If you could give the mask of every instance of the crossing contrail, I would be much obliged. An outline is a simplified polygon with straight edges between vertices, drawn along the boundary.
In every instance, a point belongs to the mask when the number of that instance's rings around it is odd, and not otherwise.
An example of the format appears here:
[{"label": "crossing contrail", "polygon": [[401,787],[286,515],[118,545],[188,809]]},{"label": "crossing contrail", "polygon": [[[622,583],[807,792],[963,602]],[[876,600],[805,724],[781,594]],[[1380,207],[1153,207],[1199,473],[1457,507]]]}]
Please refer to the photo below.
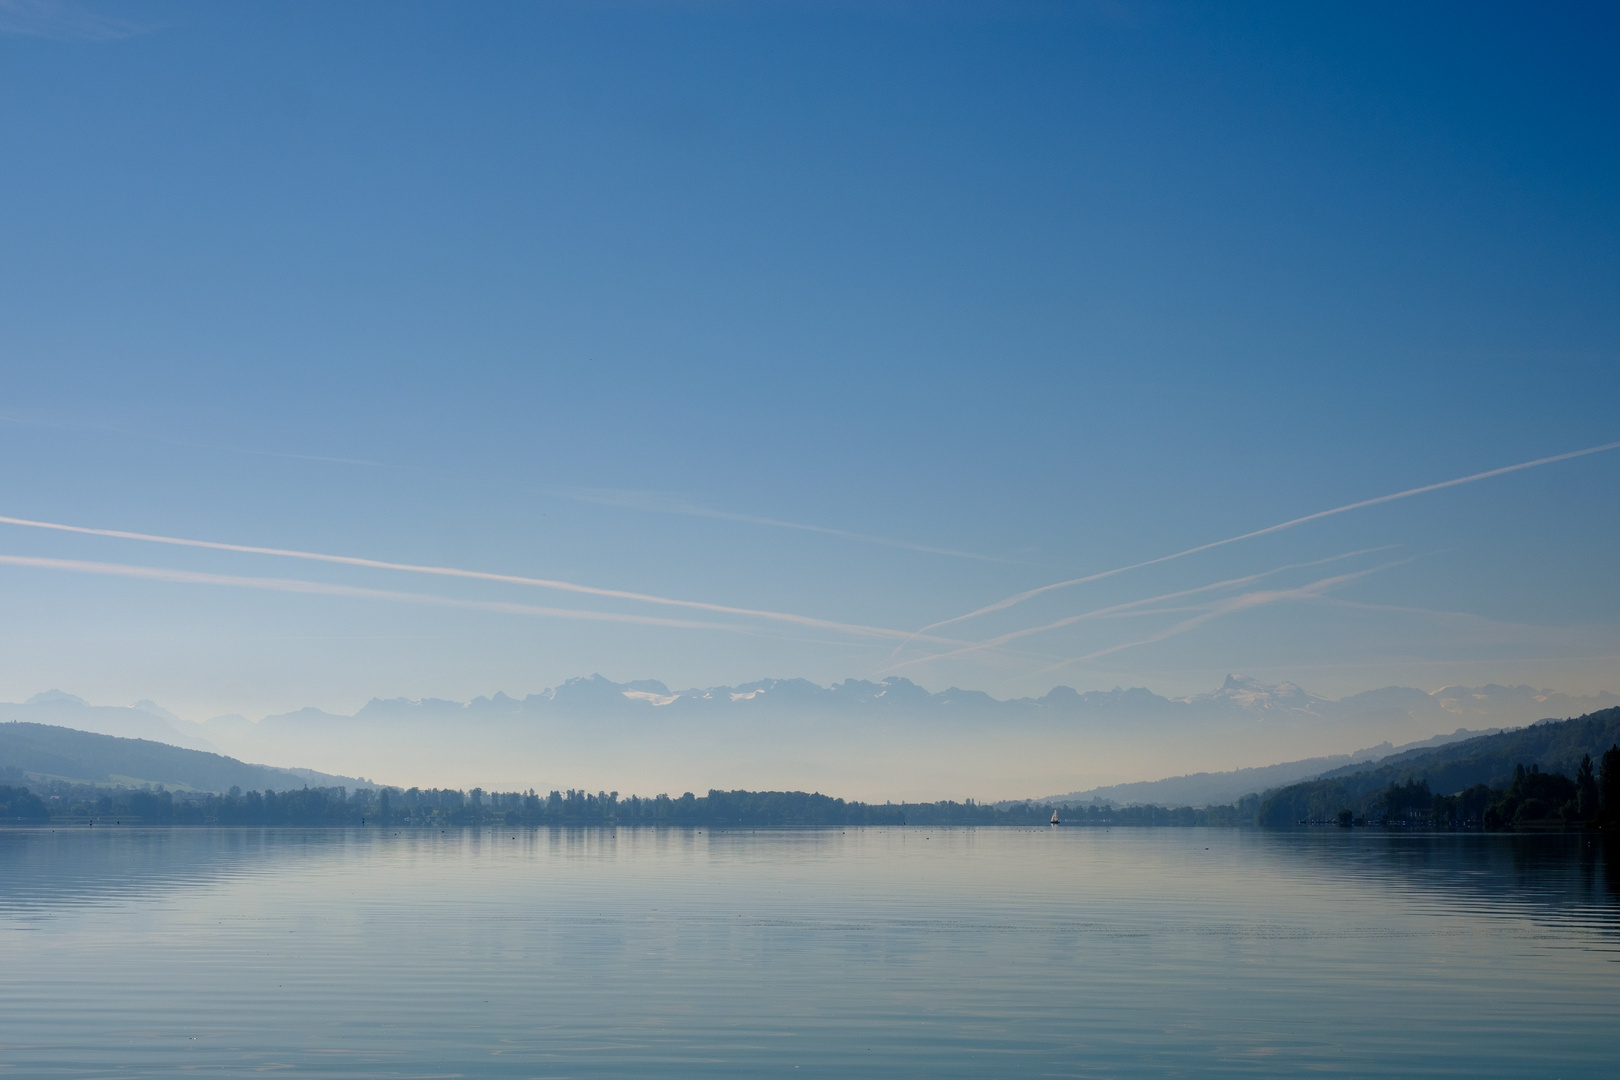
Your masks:
[{"label": "crossing contrail", "polygon": [[[718,614],[777,621],[799,626],[836,631],[857,636],[897,640],[914,638],[908,631],[846,623],[787,613],[676,599],[628,591],[601,588],[564,581],[454,568],[400,563],[358,557],[192,539],[56,523],[0,515],[0,524],[177,546],[289,558],[351,566],[537,587],[619,600],[684,608]],[[924,639],[943,644],[963,644],[950,639]]]},{"label": "crossing contrail", "polygon": [[943,660],[986,649],[998,648],[1012,641],[1036,634],[1069,626],[1082,621],[1103,618],[1162,602],[1245,585],[1291,570],[1317,566],[1349,558],[1390,550],[1390,545],[1373,548],[1362,549],[1307,562],[1294,563],[1255,573],[1210,584],[1126,602],[1065,617],[1043,625],[1013,631],[951,650],[892,664],[880,670],[897,671],[906,667]]},{"label": "crossing contrail", "polygon": [[950,625],[1008,608],[1045,593],[1095,581],[1130,571],[1163,563],[1231,544],[1281,531],[1327,517],[1541,466],[1620,448],[1620,440],[1563,454],[1545,457],[1360,501],[1307,515],[1253,531],[1140,562],[1027,590],[965,614],[931,624],[918,631],[919,635]]},{"label": "crossing contrail", "polygon": [[1071,664],[1099,658],[1131,648],[1154,643],[1186,633],[1216,618],[1278,601],[1319,598],[1323,593],[1397,564],[1391,564],[1327,578],[1293,589],[1257,591],[1243,594],[1223,601],[1211,610],[1192,617],[1142,639],[1118,644],[1081,656],[1064,660],[1032,673],[1038,675],[1058,670]]}]

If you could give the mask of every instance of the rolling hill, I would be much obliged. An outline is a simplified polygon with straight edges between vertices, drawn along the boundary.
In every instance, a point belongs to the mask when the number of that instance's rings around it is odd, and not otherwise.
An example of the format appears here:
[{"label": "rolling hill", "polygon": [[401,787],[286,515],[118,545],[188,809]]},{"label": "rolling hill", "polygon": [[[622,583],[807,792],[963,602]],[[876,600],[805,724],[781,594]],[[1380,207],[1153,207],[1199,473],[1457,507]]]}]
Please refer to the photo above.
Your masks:
[{"label": "rolling hill", "polygon": [[1433,749],[1414,750],[1388,757],[1372,768],[1350,766],[1327,772],[1317,779],[1267,791],[1258,816],[1261,824],[1286,825],[1302,819],[1328,816],[1343,807],[1362,813],[1389,784],[1422,780],[1437,794],[1453,794],[1477,784],[1505,788],[1516,765],[1538,765],[1542,771],[1573,776],[1583,755],[1590,755],[1595,762],[1612,745],[1620,743],[1620,706],[1568,720],[1542,722],[1523,729],[1470,739]]},{"label": "rolling hill", "polygon": [[137,787],[147,784],[202,791],[225,792],[234,786],[247,790],[283,790],[314,786],[373,787],[368,781],[298,769],[287,769],[251,764],[217,754],[183,748],[148,740],[117,737],[56,726],[22,722],[0,723],[0,783],[45,779],[63,779],[86,783]]}]

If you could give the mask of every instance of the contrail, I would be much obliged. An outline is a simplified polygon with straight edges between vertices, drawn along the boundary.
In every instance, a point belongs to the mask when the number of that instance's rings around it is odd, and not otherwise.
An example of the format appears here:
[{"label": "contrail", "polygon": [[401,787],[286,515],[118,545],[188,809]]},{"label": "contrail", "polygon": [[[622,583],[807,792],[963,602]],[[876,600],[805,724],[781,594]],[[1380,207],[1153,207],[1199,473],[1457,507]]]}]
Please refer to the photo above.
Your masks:
[{"label": "contrail", "polygon": [[985,649],[996,648],[1023,637],[1072,625],[1081,621],[1101,618],[1156,603],[1247,584],[1290,570],[1319,565],[1391,549],[1387,546],[1358,550],[1307,562],[1289,564],[1253,574],[1147,598],[1122,603],[1066,617],[1044,625],[1014,631],[948,651],[893,664],[880,670],[896,671],[906,667],[950,658]]},{"label": "contrail", "polygon": [[1030,565],[1020,560],[940,547],[828,527],[761,516],[718,510],[677,500],[651,498],[631,492],[584,492],[568,490],[551,490],[548,494],[590,504],[720,520],[814,533],[864,543],[930,554],[987,562],[1018,565]]},{"label": "contrail", "polygon": [[[205,549],[290,558],[352,566],[531,586],[601,597],[692,609],[721,614],[771,620],[860,636],[890,639],[909,639],[913,636],[907,631],[845,623],[785,613],[676,599],[620,590],[605,589],[563,581],[452,568],[399,563],[356,557],[173,537],[0,516],[0,523],[40,529]],[[962,644],[959,640],[932,638],[926,640],[947,644]]]},{"label": "contrail", "polygon": [[1031,677],[1061,669],[1071,664],[1094,659],[1131,648],[1153,643],[1188,632],[1218,617],[1270,603],[1293,599],[1312,599],[1331,589],[1399,564],[1395,562],[1348,574],[1327,578],[1294,589],[1259,591],[1244,594],[1222,602],[1213,609],[1183,621],[1140,640],[1118,644],[1086,655],[1065,660],[1034,672]]},{"label": "contrail", "polygon": [[1010,607],[1047,592],[1088,583],[1129,571],[1171,561],[1233,543],[1273,533],[1327,517],[1545,465],[1620,448],[1618,441],[1562,454],[1546,457],[1364,500],[1300,517],[1260,529],[1133,564],[1028,590],[965,614],[928,625],[920,630],[920,634]]},{"label": "contrail", "polygon": [[[908,541],[792,521],[718,510],[677,500],[653,498],[633,492],[535,488],[548,496],[610,507],[709,518],[826,535],[857,542],[925,553],[987,562],[1017,565],[1034,565],[1027,561],[921,544]],[[264,450],[195,441],[113,426],[50,420],[0,412],[0,423],[72,430],[97,431],[172,445],[248,455],[455,476],[443,470],[414,468],[364,459]]]},{"label": "contrail", "polygon": [[373,589],[304,580],[227,575],[123,564],[9,555],[0,555],[0,564],[181,583],[218,585],[304,594],[381,600],[514,614],[692,629],[708,629],[747,633],[757,632],[741,625],[675,619],[629,614],[608,613],[501,602],[466,600],[425,594]]}]

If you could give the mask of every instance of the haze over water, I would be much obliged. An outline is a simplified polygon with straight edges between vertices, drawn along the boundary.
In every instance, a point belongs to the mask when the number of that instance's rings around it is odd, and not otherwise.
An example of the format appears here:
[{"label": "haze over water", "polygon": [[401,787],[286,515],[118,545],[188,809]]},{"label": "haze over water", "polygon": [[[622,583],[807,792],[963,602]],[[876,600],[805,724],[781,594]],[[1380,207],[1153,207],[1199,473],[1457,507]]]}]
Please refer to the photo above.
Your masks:
[{"label": "haze over water", "polygon": [[[0,1076],[598,1077],[1611,1077],[1620,1058],[1620,678],[1620,5],[1242,0],[524,0],[292,3],[269,0],[0,0]],[[911,826],[796,830],[839,820]],[[1006,827],[928,831],[928,819]]]},{"label": "haze over water", "polygon": [[292,1075],[318,1077],[1086,1076],[1607,1076],[1620,1055],[1620,867],[1587,837],[1403,836],[1364,831],[891,829],[767,832],[664,830],[482,830],[385,833],[368,830],[104,830],[0,831],[0,1063],[22,1076]]}]

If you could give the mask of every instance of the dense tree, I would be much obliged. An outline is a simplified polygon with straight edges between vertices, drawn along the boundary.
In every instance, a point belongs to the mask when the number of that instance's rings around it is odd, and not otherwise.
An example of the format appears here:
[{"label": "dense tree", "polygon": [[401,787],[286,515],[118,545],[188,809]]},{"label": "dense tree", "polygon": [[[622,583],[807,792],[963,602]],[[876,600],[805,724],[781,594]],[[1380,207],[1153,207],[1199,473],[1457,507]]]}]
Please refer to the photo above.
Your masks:
[{"label": "dense tree", "polygon": [[814,793],[710,790],[706,795],[620,797],[619,792],[553,791],[543,798],[536,793],[446,789],[380,789],[304,788],[280,792],[235,790],[225,795],[145,789],[109,788],[52,781],[46,802],[34,798],[31,821],[58,817],[93,825],[99,822],[150,825],[430,827],[496,825],[515,827],[686,826],[690,827],[807,828],[859,825],[1046,825],[1055,811],[1069,825],[1191,826],[1252,824],[1260,799],[1252,795],[1231,806],[1202,808],[1116,807],[1104,804],[1074,806],[1027,802],[998,805],[964,802],[866,804]]},{"label": "dense tree", "polygon": [[[1576,775],[1582,757],[1600,757],[1604,748],[1620,740],[1620,706],[1564,721],[1537,723],[1529,727],[1398,754],[1371,765],[1347,765],[1316,778],[1266,793],[1261,816],[1265,824],[1292,825],[1301,820],[1329,820],[1338,809],[1348,807],[1371,820],[1381,820],[1387,812],[1383,797],[1391,785],[1421,779],[1446,802],[1431,806],[1437,818],[1479,823],[1479,812],[1462,814],[1450,800],[1483,784],[1498,791],[1492,802],[1510,786],[1515,765],[1533,761],[1544,771]],[[1609,772],[1616,827],[1620,827],[1620,754],[1617,750]],[[1578,801],[1570,820],[1579,818]]]},{"label": "dense tree", "polygon": [[1575,782],[1577,791],[1575,813],[1577,819],[1583,822],[1592,822],[1598,818],[1600,806],[1599,788],[1590,754],[1583,756],[1577,771]]},{"label": "dense tree", "polygon": [[1500,798],[1501,792],[1482,783],[1451,795],[1435,795],[1431,804],[1433,823],[1440,827],[1447,828],[1464,827],[1481,824],[1486,810]]},{"label": "dense tree", "polygon": [[8,822],[35,823],[49,820],[50,810],[38,796],[30,792],[28,788],[0,785],[0,821]]},{"label": "dense tree", "polygon": [[1433,797],[1426,779],[1407,778],[1404,782],[1391,781],[1383,794],[1381,801],[1385,820],[1403,821],[1421,816],[1428,817]]},{"label": "dense tree", "polygon": [[1600,819],[1604,827],[1610,829],[1620,828],[1620,744],[1613,744],[1602,756],[1597,779],[1599,794],[1599,809]]},{"label": "dense tree", "polygon": [[1543,772],[1534,764],[1527,768],[1521,764],[1515,768],[1512,782],[1499,800],[1485,811],[1484,824],[1492,828],[1544,827],[1569,822],[1575,812],[1577,789],[1575,782],[1560,773]]}]

